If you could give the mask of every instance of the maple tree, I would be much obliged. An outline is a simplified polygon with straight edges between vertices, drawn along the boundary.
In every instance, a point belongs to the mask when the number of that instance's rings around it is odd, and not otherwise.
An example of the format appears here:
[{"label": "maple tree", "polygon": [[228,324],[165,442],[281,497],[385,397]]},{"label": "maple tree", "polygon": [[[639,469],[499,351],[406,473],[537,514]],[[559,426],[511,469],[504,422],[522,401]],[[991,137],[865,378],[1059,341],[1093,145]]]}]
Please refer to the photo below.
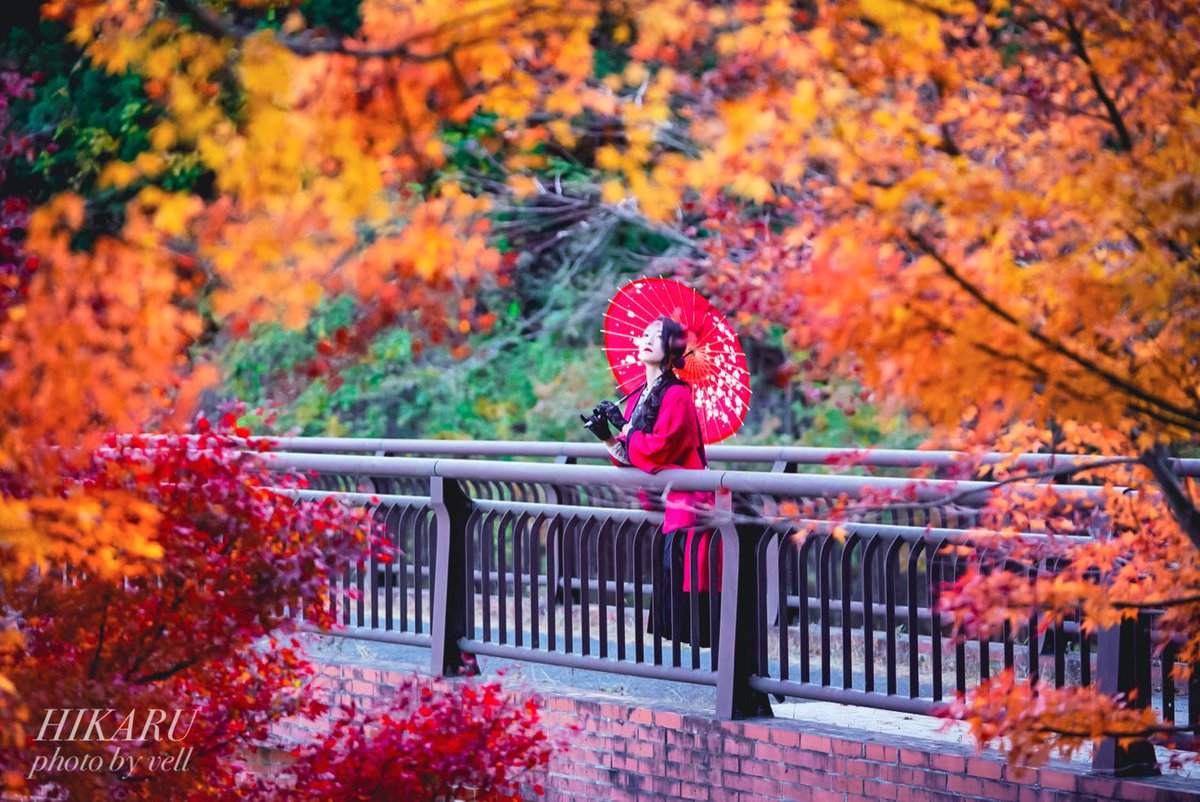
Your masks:
[{"label": "maple tree", "polygon": [[[25,733],[4,750],[0,759],[9,788],[75,798],[222,798],[235,783],[237,763],[226,758],[250,741],[265,738],[269,724],[287,715],[315,715],[325,710],[320,700],[297,690],[297,680],[311,671],[293,634],[298,613],[320,627],[334,624],[328,597],[330,576],[362,551],[369,534],[364,515],[331,501],[297,503],[279,491],[304,486],[299,480],[267,474],[235,437],[231,417],[215,430],[201,418],[195,438],[110,435],[88,465],[64,479],[60,491],[83,509],[104,504],[121,509],[124,543],[137,537],[143,545],[138,554],[127,549],[118,559],[120,571],[81,572],[72,561],[45,560],[40,568],[6,584],[5,603],[22,614],[22,640],[6,642],[0,662],[12,700],[6,718],[24,725]],[[97,756],[110,767],[115,745],[122,747],[126,770],[79,771],[38,761],[56,748],[77,759]],[[55,722],[63,710],[114,709],[90,735],[67,724],[65,731],[82,737],[55,739]],[[151,758],[190,746],[188,771],[128,771],[130,756],[138,755],[144,768]],[[148,737],[141,720],[153,710],[181,712],[183,723],[171,737]],[[132,718],[129,731],[117,738],[126,715]]]},{"label": "maple tree", "polygon": [[[484,802],[514,802],[523,798],[521,785],[535,769],[544,768],[554,754],[565,749],[565,741],[551,737],[540,723],[540,712],[535,701],[514,704],[497,682],[467,682],[448,689],[436,689],[413,682],[399,688],[392,703],[363,717],[353,706],[344,708],[326,737],[300,750],[288,773],[294,778],[285,788],[270,787],[264,797],[272,802],[300,802],[313,799],[373,800],[400,798],[417,802],[434,802],[467,793]],[[531,782],[532,790],[540,797],[544,792],[540,785]]]},{"label": "maple tree", "polygon": [[[1144,609],[1166,609],[1158,619],[1159,649],[1174,636],[1184,664],[1200,659],[1200,520],[1193,483],[1172,471],[1170,450],[1194,445],[1200,430],[1196,313],[1200,235],[1195,213],[1200,40],[1196,4],[1166,1],[1140,4],[865,0],[833,3],[677,4],[687,30],[640,25],[636,51],[679,74],[672,89],[699,102],[680,113],[698,144],[695,159],[662,149],[652,169],[706,199],[735,198],[743,213],[709,221],[716,243],[705,266],[751,289],[764,284],[801,304],[794,312],[769,301],[762,308],[790,324],[795,343],[814,348],[823,362],[855,365],[869,384],[903,397],[958,445],[1111,454],[1127,462],[1075,476],[1107,487],[1094,543],[1077,548],[1062,540],[1021,543],[1017,520],[1055,536],[1079,530],[1079,516],[1060,514],[1076,502],[1055,491],[998,493],[989,521],[1010,535],[1001,545],[1023,572],[972,570],[950,593],[949,609],[967,633],[997,635],[1000,625],[1037,608],[1048,623],[1068,617],[1081,605],[1084,632],[1109,626]],[[984,742],[1009,742],[1015,758],[1041,757],[1054,745],[1068,750],[1103,734],[1194,734],[1197,721],[1178,728],[1093,689],[1064,691],[1004,676],[976,690],[965,715]],[[1021,473],[1001,468],[992,473],[1014,487]],[[819,218],[802,208],[813,195],[821,202]],[[749,240],[755,244],[737,254],[728,245]],[[1025,481],[1072,476],[1065,470]]]}]

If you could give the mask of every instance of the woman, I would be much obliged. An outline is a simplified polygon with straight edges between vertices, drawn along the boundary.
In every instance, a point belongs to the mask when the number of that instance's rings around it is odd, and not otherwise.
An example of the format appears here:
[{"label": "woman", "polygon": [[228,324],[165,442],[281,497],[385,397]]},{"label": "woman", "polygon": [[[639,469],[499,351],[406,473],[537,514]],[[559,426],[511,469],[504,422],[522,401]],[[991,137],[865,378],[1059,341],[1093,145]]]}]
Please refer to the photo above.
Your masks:
[{"label": "woman", "polygon": [[[605,427],[589,427],[605,444],[615,465],[636,467],[651,474],[670,468],[702,470],[708,467],[691,388],[674,372],[685,365],[686,331],[678,322],[664,316],[650,323],[636,343],[639,359],[646,371],[645,385],[627,403],[624,417],[613,402],[600,402],[593,417],[615,426],[621,433],[615,436]],[[709,645],[710,532],[696,527],[700,509],[713,505],[713,493],[669,490],[662,531],[665,537],[661,586],[666,590],[651,623],[676,641],[692,641],[691,592],[698,591],[697,644]]]}]

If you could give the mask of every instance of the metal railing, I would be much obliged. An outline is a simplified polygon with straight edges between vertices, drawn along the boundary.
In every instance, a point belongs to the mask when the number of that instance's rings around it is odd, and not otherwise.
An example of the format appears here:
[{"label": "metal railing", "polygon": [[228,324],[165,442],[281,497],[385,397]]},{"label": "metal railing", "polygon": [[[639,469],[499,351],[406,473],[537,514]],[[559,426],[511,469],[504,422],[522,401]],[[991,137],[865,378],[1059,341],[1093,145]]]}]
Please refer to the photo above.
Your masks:
[{"label": "metal railing", "polygon": [[[937,609],[939,593],[967,567],[952,545],[965,542],[994,486],[988,482],[728,470],[666,471],[652,476],[632,469],[582,465],[284,452],[266,456],[273,468],[313,473],[312,488],[295,494],[306,497],[332,496],[369,508],[396,552],[386,557],[370,551],[336,583],[357,593],[334,599],[339,618],[352,636],[431,647],[432,670],[456,675],[475,654],[715,686],[718,715],[733,717],[769,714],[768,693],[926,714],[1005,666],[1022,678],[1044,676],[1060,686],[1102,681],[1107,691],[1142,689],[1137,698],[1156,701],[1163,722],[1177,723],[1180,693],[1186,695],[1186,723],[1200,720],[1200,671],[1181,689],[1170,676],[1175,656],[1168,647],[1153,674],[1148,615],[1139,626],[1087,636],[1074,620],[1058,624],[1040,635],[1037,616],[994,641],[955,642]],[[713,494],[708,547],[687,552],[693,578],[706,570],[710,592],[682,591],[666,578],[661,510],[640,508],[669,489]],[[906,499],[931,505],[890,515],[884,502],[875,521],[837,522],[819,520],[837,496],[874,498],[903,488]],[[811,534],[799,539],[772,517],[788,501],[810,511]],[[1100,497],[1098,487],[1057,485],[1081,510]],[[667,609],[686,610],[680,622],[659,620]],[[1054,571],[1049,561],[1027,570]]]},{"label": "metal railing", "polygon": [[[822,447],[709,445],[706,450],[710,462],[717,465],[769,465],[774,472],[794,472],[799,466],[812,466],[948,470],[1000,464],[1031,471],[1043,471],[1059,468],[1065,469],[1101,458],[1064,454],[1014,454],[994,452],[976,456],[954,451],[875,448],[828,448]],[[587,459],[609,464],[608,452],[600,443],[586,442],[445,440],[333,437],[285,437],[273,439],[278,450],[299,453],[362,454],[385,456],[496,458],[500,457],[551,458],[568,465]],[[1176,459],[1172,461],[1180,476],[1200,476],[1200,459]]]}]

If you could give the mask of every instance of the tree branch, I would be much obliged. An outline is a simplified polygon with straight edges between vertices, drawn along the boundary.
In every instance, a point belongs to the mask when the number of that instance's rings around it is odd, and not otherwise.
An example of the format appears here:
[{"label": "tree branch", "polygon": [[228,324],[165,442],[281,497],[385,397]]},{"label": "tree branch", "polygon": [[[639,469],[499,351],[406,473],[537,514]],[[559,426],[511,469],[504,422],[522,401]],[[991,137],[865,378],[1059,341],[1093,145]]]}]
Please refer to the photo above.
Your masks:
[{"label": "tree branch", "polygon": [[1171,420],[1156,412],[1155,416],[1161,422],[1195,431],[1200,431],[1200,415],[1149,393],[1058,341],[1052,339],[1033,326],[1025,324],[970,282],[946,259],[925,236],[909,228],[907,235],[940,266],[945,274],[985,308],[1053,352],[1066,358],[1120,390],[1187,423],[1183,425],[1177,420]]},{"label": "tree branch", "polygon": [[1154,609],[1186,605],[1191,604],[1200,603],[1200,594],[1196,595],[1172,599],[1167,599],[1150,602],[1113,602],[1113,606],[1117,608],[1132,609]]},{"label": "tree branch", "polygon": [[1090,58],[1084,43],[1083,32],[1076,24],[1074,15],[1069,9],[1066,13],[1067,27],[1066,31],[1075,53],[1086,66],[1093,87],[1100,101],[1106,110],[1110,121],[1116,130],[1121,145],[1120,149],[1127,152],[1133,149],[1132,137],[1113,99],[1104,88]]},{"label": "tree branch", "polygon": [[1171,465],[1171,458],[1165,445],[1158,445],[1143,453],[1141,461],[1151,472],[1161,488],[1168,506],[1173,516],[1196,548],[1200,550],[1200,512],[1192,500],[1188,491]]}]

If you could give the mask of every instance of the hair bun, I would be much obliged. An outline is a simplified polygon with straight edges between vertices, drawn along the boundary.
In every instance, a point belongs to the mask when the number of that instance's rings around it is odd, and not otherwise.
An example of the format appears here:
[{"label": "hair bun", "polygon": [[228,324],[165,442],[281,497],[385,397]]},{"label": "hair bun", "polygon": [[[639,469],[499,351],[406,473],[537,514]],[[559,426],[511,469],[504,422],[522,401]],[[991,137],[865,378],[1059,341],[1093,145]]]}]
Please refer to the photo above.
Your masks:
[{"label": "hair bun", "polygon": [[685,357],[681,356],[675,359],[672,364],[675,369],[683,369],[685,365]]}]

